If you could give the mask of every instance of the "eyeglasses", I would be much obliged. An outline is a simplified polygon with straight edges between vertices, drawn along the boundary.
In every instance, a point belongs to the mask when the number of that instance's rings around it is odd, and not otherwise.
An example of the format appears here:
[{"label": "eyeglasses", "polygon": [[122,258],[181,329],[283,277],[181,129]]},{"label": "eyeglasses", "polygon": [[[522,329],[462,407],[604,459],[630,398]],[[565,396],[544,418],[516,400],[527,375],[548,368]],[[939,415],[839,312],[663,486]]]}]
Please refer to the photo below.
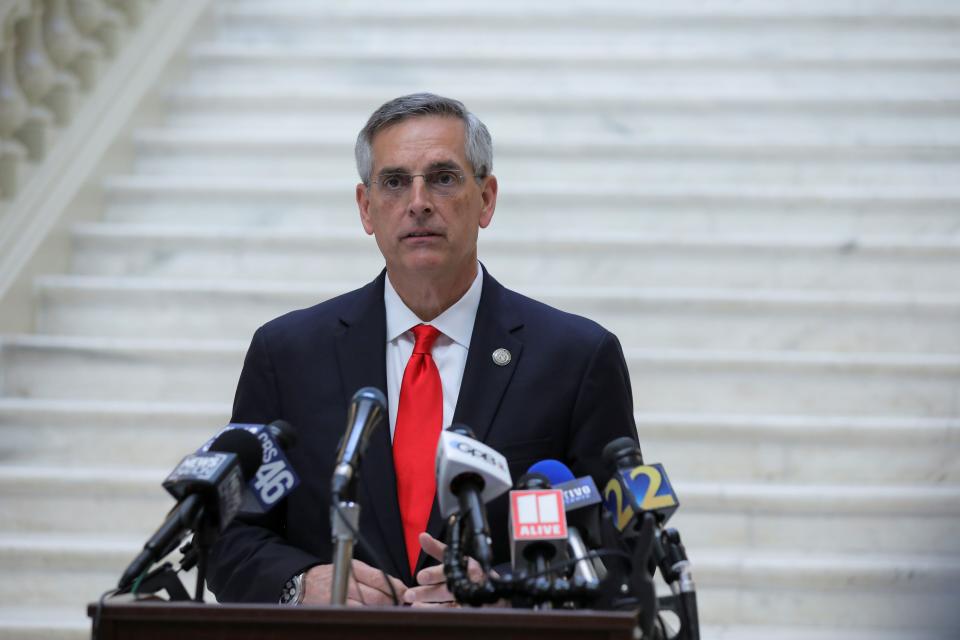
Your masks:
[{"label": "eyeglasses", "polygon": [[465,176],[462,172],[448,169],[442,169],[419,174],[409,174],[400,172],[384,174],[373,182],[381,193],[388,196],[399,196],[404,194],[408,191],[416,177],[422,177],[426,187],[433,194],[444,197],[456,195],[464,184]]}]

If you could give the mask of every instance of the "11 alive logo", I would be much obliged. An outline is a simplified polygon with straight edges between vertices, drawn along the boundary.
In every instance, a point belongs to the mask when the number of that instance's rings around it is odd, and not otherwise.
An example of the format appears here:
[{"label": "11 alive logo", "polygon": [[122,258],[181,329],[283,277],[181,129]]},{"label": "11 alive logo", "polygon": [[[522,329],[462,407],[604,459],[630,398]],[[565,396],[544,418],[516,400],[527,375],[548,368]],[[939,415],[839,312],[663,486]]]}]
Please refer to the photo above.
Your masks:
[{"label": "11 alive logo", "polygon": [[560,539],[566,539],[568,535],[562,491],[558,489],[542,490],[514,490],[510,492],[513,541]]}]

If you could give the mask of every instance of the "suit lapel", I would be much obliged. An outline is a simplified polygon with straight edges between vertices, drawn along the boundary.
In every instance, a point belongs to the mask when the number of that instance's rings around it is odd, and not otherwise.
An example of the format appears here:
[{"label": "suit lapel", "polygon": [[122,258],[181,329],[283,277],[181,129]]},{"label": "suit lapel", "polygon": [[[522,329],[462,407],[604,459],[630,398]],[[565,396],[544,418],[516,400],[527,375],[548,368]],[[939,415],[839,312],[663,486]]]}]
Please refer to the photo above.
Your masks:
[{"label": "suit lapel", "polygon": [[[344,329],[337,342],[337,358],[347,406],[356,391],[365,386],[373,386],[386,392],[386,317],[383,298],[385,271],[376,280],[364,288],[356,304],[340,317]],[[379,525],[380,533],[389,557],[381,559],[392,566],[382,567],[387,572],[409,583],[409,570],[403,541],[402,526],[396,495],[396,484],[389,425],[384,423],[371,437],[363,459],[360,482],[361,490],[367,495],[361,502],[362,506],[373,512]]]},{"label": "suit lapel", "polygon": [[[522,320],[505,298],[505,288],[484,270],[483,287],[453,421],[464,424],[473,430],[478,440],[485,441],[488,433],[521,355],[523,344],[515,333],[523,325]],[[443,523],[435,500],[426,531],[439,540],[442,533]],[[493,353],[500,348],[508,350],[511,356],[509,364],[502,366],[493,361]],[[417,567],[418,572],[425,562],[426,557],[421,553]]]}]

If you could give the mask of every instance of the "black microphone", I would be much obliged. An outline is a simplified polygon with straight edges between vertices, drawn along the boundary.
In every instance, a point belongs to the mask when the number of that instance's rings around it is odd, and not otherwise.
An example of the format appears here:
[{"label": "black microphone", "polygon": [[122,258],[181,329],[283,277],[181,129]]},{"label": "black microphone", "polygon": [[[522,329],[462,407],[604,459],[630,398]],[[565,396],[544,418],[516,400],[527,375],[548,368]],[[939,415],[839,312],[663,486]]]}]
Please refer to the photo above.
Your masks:
[{"label": "black microphone", "polygon": [[685,550],[675,529],[664,529],[664,525],[679,507],[679,502],[662,464],[645,465],[639,446],[632,438],[622,437],[607,444],[602,453],[603,461],[614,474],[604,489],[607,508],[614,514],[617,527],[627,540],[648,540],[651,564],[649,570],[652,576],[655,567],[659,567],[661,574],[673,592],[682,622],[684,639],[693,640],[700,637],[695,588]]},{"label": "black microphone", "polygon": [[336,464],[331,482],[331,489],[334,496],[341,499],[349,498],[353,490],[361,458],[372,434],[384,419],[386,412],[386,398],[382,392],[372,387],[363,387],[354,394],[349,408],[346,431],[342,439],[336,460]]},{"label": "black microphone", "polygon": [[254,435],[242,430],[230,430],[221,434],[211,445],[208,451],[197,452],[185,457],[164,481],[163,486],[178,502],[161,526],[145,544],[143,550],[131,563],[120,578],[117,588],[126,589],[155,562],[174,549],[186,534],[199,528],[202,520],[222,531],[237,513],[243,500],[244,483],[255,475],[263,455],[260,441]]},{"label": "black microphone", "polygon": [[[230,430],[241,430],[253,434],[260,441],[263,455],[255,476],[247,485],[239,515],[256,517],[269,511],[294,490],[299,484],[299,478],[284,452],[296,445],[297,433],[293,426],[283,420],[276,420],[266,425],[230,423],[220,435]],[[208,446],[200,449],[205,451]]]},{"label": "black microphone", "polygon": [[637,514],[651,513],[661,527],[680,506],[662,464],[644,464],[639,445],[629,437],[623,437],[610,442],[604,448],[602,454],[603,461],[613,475],[605,487],[604,492],[607,507],[615,516],[617,528],[626,535],[638,521]]}]

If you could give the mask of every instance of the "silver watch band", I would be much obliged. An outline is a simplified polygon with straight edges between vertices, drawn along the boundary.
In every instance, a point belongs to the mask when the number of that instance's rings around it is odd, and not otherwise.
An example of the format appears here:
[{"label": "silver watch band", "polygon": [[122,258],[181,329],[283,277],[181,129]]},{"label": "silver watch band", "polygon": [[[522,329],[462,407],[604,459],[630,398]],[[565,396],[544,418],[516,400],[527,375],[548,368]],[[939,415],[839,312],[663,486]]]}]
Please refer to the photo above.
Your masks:
[{"label": "silver watch band", "polygon": [[303,583],[304,573],[299,573],[288,580],[284,585],[279,602],[281,604],[294,606],[302,604],[304,596],[304,588]]}]

